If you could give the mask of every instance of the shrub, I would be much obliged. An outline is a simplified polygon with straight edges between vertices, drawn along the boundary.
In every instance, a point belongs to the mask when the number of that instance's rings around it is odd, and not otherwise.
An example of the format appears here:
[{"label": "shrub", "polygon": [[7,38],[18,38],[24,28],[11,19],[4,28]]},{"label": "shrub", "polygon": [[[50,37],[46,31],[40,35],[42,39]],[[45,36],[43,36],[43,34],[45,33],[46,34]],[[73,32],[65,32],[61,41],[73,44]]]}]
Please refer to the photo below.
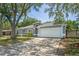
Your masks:
[{"label": "shrub", "polygon": [[33,37],[33,33],[31,32],[29,32],[25,35],[28,37]]}]

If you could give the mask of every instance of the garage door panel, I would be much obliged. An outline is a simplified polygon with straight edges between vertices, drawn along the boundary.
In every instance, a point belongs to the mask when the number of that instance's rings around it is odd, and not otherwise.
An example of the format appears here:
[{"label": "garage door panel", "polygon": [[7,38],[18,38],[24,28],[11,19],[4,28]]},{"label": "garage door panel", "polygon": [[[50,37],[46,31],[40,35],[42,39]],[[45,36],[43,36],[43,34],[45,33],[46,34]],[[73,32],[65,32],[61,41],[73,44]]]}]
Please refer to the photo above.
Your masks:
[{"label": "garage door panel", "polygon": [[61,30],[60,29],[62,28],[58,27],[56,28],[42,28],[38,29],[38,36],[43,37],[60,37],[61,33]]}]

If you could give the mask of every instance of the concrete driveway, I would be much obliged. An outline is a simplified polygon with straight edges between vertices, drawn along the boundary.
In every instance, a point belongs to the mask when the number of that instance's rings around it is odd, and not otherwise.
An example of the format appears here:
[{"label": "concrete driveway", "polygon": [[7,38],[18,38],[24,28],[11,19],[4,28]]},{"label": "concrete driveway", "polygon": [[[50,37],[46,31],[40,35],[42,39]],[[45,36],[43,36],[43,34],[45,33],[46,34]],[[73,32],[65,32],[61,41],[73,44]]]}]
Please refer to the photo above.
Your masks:
[{"label": "concrete driveway", "polygon": [[59,45],[59,41],[62,39],[47,38],[35,38],[30,40],[23,42],[25,43],[17,43],[9,46],[3,47],[5,46],[0,46],[0,55],[4,55],[3,56],[5,55],[10,56],[53,56],[64,55],[64,50],[57,47]]}]

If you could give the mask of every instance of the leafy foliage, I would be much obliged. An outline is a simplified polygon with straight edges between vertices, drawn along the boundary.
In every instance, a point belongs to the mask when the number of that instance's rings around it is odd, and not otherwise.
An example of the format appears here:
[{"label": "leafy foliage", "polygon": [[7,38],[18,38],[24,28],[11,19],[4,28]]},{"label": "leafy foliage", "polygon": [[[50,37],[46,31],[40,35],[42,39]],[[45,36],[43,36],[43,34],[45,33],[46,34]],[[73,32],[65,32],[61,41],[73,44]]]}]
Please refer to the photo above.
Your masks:
[{"label": "leafy foliage", "polygon": [[55,24],[59,24],[64,23],[64,14],[60,5],[62,4],[57,4],[53,3],[55,4],[48,4],[49,8],[46,8],[45,12],[48,12],[49,17],[54,17],[54,20]]},{"label": "leafy foliage", "polygon": [[40,22],[40,21],[34,18],[28,17],[27,18],[23,20],[23,21],[18,24],[18,27],[23,27],[34,24],[35,23]]},{"label": "leafy foliage", "polygon": [[42,4],[38,4],[26,3],[19,3],[21,4],[16,3],[12,3],[8,4],[9,3],[2,4],[1,2],[0,7],[0,14],[2,14],[6,19],[7,17],[7,19],[9,22],[11,26],[12,31],[11,34],[11,38],[14,39],[16,38],[16,26],[17,26],[19,21],[25,16],[25,18],[27,14],[33,7],[36,11],[41,5]]},{"label": "leafy foliage", "polygon": [[31,32],[29,32],[25,35],[28,37],[33,37],[33,33]]},{"label": "leafy foliage", "polygon": [[75,30],[76,28],[75,23],[76,25],[76,21],[69,20],[67,21],[66,22],[67,26],[67,30]]},{"label": "leafy foliage", "polygon": [[[75,19],[79,20],[79,4],[77,3],[52,3],[50,4],[46,4],[50,7],[48,8],[46,8],[46,12],[48,12],[49,17],[54,17],[55,20],[60,20],[64,19],[65,15],[68,21],[68,19],[69,13],[74,14],[77,18]],[[72,6],[73,6],[73,7],[72,8]]]},{"label": "leafy foliage", "polygon": [[3,24],[3,28],[4,30],[8,30],[11,29],[11,23],[10,25],[9,21],[5,21]]}]

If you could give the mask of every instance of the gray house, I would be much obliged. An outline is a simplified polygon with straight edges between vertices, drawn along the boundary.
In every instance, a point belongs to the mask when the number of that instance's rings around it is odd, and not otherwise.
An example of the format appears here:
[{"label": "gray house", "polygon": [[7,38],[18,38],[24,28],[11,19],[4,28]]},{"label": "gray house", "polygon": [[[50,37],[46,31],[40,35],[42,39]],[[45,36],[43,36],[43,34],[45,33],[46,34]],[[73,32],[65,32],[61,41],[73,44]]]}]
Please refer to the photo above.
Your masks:
[{"label": "gray house", "polygon": [[16,32],[18,35],[25,35],[29,32],[32,31],[30,32],[34,33],[34,28],[33,27],[35,26],[31,25],[30,26],[22,27],[17,29]]},{"label": "gray house", "polygon": [[34,36],[41,37],[55,37],[62,38],[66,36],[66,25],[64,24],[54,24],[51,22],[46,22],[48,23],[39,24],[41,25],[34,24],[29,26],[23,27],[17,29],[16,32],[18,35],[24,35],[31,31],[32,32]]}]

